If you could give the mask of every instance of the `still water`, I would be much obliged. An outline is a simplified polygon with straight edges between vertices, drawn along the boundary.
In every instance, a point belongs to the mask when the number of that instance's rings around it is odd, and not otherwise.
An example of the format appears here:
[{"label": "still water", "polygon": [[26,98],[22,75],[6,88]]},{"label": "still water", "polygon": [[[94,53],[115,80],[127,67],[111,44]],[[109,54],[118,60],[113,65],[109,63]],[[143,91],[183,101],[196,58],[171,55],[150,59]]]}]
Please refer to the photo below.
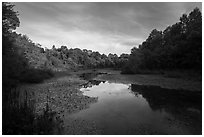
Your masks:
[{"label": "still water", "polygon": [[85,95],[92,97],[98,97],[98,101],[90,105],[89,108],[73,114],[69,117],[78,118],[90,121],[94,121],[100,130],[101,128],[102,134],[116,134],[114,135],[123,134],[201,134],[202,124],[202,116],[201,105],[202,99],[200,93],[180,90],[174,90],[164,89],[159,87],[153,86],[147,86],[128,84],[114,83],[110,83],[107,81],[90,81],[90,83],[84,86],[80,89],[83,93]]}]

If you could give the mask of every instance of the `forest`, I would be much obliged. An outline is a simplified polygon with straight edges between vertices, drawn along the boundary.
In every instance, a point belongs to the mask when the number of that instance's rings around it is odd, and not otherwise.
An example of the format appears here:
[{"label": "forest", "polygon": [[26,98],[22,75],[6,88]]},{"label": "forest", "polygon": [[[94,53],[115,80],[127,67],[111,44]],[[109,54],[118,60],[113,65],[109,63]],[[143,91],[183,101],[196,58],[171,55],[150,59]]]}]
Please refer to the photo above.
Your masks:
[{"label": "forest", "polygon": [[[29,37],[24,34],[19,34],[15,32],[16,28],[20,26],[19,13],[12,8],[16,5],[3,2],[2,5],[2,74],[3,82],[2,80],[3,114],[3,128],[8,134],[11,133],[9,130],[14,128],[8,123],[13,122],[19,124],[23,121],[28,124],[30,120],[26,121],[21,120],[24,116],[28,119],[34,120],[31,110],[30,111],[26,105],[22,106],[10,105],[11,92],[20,85],[27,83],[39,83],[47,79],[54,77],[55,72],[77,71],[87,69],[110,68],[121,70],[121,74],[130,74],[153,73],[156,71],[161,72],[166,70],[170,71],[179,70],[190,70],[202,74],[202,15],[200,10],[196,8],[188,14],[183,14],[178,22],[168,27],[162,31],[155,29],[151,31],[147,39],[137,47],[133,47],[130,54],[126,54],[124,53],[119,56],[116,54],[111,53],[107,55],[99,53],[100,52],[86,49],[73,48],[69,48],[69,45],[63,45],[58,49],[54,44],[51,49],[45,48],[40,44],[33,42]],[[23,110],[14,118],[10,117],[12,113],[18,113],[19,107]],[[27,133],[33,132],[28,125]],[[17,134],[21,129],[17,129],[12,132]],[[27,115],[28,112],[32,115]],[[4,119],[8,117],[7,121]]]},{"label": "forest", "polygon": [[137,73],[142,73],[154,70],[179,70],[177,69],[186,70],[193,70],[201,72],[202,68],[202,16],[200,11],[197,7],[188,15],[184,14],[180,17],[180,21],[172,25],[167,27],[164,31],[160,31],[155,29],[153,29],[146,40],[140,45],[131,49],[131,53],[129,57],[128,61],[126,65],[123,69],[122,73],[128,73],[132,74]]}]

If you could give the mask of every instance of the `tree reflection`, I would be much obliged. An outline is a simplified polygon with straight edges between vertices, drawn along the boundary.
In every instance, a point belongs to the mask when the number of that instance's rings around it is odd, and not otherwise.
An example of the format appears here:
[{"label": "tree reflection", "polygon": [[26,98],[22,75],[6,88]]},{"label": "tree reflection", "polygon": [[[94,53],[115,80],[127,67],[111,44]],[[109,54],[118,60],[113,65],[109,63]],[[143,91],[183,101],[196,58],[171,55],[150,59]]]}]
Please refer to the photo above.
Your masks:
[{"label": "tree reflection", "polygon": [[180,121],[185,123],[183,124],[187,124],[194,128],[196,133],[201,133],[202,121],[202,92],[200,91],[192,91],[177,89],[170,89],[162,88],[158,86],[151,86],[141,85],[131,84],[131,88],[132,92],[136,97],[140,94],[146,99],[150,106],[152,110],[156,111],[159,110],[163,110],[172,115],[175,119]]},{"label": "tree reflection", "polygon": [[93,80],[89,80],[89,82],[84,84],[84,85],[81,86],[84,88],[88,88],[89,86],[89,88],[95,85],[98,85],[103,82],[104,83],[106,81]]}]

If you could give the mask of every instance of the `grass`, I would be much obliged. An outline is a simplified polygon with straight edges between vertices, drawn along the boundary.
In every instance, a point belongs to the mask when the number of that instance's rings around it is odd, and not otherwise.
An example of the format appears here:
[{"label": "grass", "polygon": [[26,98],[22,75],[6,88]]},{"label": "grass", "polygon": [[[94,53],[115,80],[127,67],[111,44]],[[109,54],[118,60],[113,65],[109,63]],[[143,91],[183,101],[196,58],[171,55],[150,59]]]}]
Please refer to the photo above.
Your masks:
[{"label": "grass", "polygon": [[131,69],[127,68],[123,69],[122,68],[121,74],[152,74],[156,75],[154,74],[163,75],[164,77],[171,78],[175,78],[184,79],[200,81],[202,80],[202,72],[197,70],[181,69],[164,70],[160,69],[156,70],[157,69],[152,70],[148,69],[138,69],[133,72]]},{"label": "grass", "polygon": [[[183,76],[185,76],[183,73],[183,75],[178,72],[177,73],[181,75],[182,75],[182,77],[178,77],[177,75],[173,77],[166,76],[164,71],[164,74],[134,74],[130,75],[120,74],[120,71],[115,71],[114,73],[113,69],[110,74],[106,75],[100,75],[97,77],[93,79],[98,80],[106,80],[110,82],[115,82],[128,84],[132,84],[151,85],[155,85],[160,86],[164,88],[175,89],[183,89],[195,91],[201,91],[202,89],[202,81],[197,77],[200,76],[201,78],[201,74],[191,74],[195,76],[192,76],[189,74],[191,73],[185,72],[187,73],[189,78]],[[109,73],[109,71],[106,72]]]},{"label": "grass", "polygon": [[[47,100],[47,106],[43,113],[44,114],[38,115],[35,113],[35,101],[33,98],[33,93],[30,92],[25,90],[23,93],[16,88],[12,89],[10,89],[10,91],[7,90],[8,93],[3,98],[2,119],[2,134],[5,135],[22,135],[43,134],[54,134],[52,133],[54,129],[54,128],[62,126],[61,125],[61,121],[59,118],[56,122],[56,120],[54,120],[55,112],[50,109],[48,102],[50,100]],[[56,128],[59,129],[61,128]]]}]

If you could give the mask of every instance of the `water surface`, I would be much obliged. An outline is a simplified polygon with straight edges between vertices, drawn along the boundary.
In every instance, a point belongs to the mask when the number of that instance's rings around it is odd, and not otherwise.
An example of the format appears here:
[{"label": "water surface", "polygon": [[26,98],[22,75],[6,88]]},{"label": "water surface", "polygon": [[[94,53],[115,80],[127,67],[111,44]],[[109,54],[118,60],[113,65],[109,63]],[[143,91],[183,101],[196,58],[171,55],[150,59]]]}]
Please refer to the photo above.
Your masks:
[{"label": "water surface", "polygon": [[107,82],[109,81],[97,81],[93,80],[86,84],[80,89],[83,93],[85,95],[92,97],[98,97],[98,101],[95,103],[90,105],[90,107],[77,113],[68,116],[74,118],[78,118],[95,122],[98,128],[101,129],[102,134],[166,134],[201,134],[202,124],[202,116],[201,105],[202,99],[200,93],[180,90],[174,90],[164,89],[159,87],[153,86],[146,86],[130,84],[112,83]]}]

